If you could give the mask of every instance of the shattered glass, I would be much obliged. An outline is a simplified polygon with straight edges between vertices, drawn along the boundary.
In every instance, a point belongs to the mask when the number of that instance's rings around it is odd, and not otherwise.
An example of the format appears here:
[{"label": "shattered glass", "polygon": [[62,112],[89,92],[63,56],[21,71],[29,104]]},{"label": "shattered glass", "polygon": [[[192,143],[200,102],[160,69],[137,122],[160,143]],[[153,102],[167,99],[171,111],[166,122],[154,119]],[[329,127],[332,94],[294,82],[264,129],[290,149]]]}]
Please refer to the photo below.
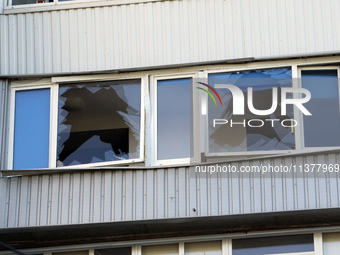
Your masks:
[{"label": "shattered glass", "polygon": [[121,160],[140,158],[140,128],[141,94],[141,82],[139,78],[132,80],[126,80],[98,82],[94,82],[79,84],[68,84],[59,86],[58,123],[57,162],[57,166],[65,166]]},{"label": "shattered glass", "polygon": [[[284,127],[281,123],[283,120],[294,119],[293,106],[288,104],[287,111],[285,116],[281,116],[281,91],[279,88],[286,87],[292,87],[291,71],[290,68],[277,68],[275,69],[266,69],[219,73],[209,74],[208,79],[209,86],[215,87],[215,84],[231,84],[236,86],[242,90],[244,98],[244,115],[233,115],[233,97],[229,90],[225,89],[215,89],[222,99],[222,105],[215,105],[213,101],[209,99],[208,108],[209,134],[209,153],[231,152],[252,151],[285,150],[295,149],[294,127]],[[253,87],[253,100],[254,108],[258,110],[266,110],[270,109],[273,103],[273,93],[272,88],[278,88],[277,97],[278,103],[276,109],[272,114],[261,116],[253,114],[248,108],[247,101],[247,91],[248,87]],[[223,119],[228,121],[229,124],[212,126],[214,119]],[[289,121],[284,121],[285,126],[294,125],[294,123],[290,124]],[[286,98],[292,98],[292,93],[288,93]],[[262,123],[265,124],[261,127],[251,127],[258,126]],[[229,125],[232,121],[235,125]],[[251,125],[248,124],[250,120]]]}]

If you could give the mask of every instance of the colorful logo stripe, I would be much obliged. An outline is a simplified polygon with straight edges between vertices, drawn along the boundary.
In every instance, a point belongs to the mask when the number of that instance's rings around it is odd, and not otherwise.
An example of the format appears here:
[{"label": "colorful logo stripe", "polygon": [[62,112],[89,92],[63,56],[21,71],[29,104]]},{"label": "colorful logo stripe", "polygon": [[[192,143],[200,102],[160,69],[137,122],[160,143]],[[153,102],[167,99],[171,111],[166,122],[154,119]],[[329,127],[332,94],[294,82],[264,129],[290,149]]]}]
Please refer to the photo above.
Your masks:
[{"label": "colorful logo stripe", "polygon": [[[207,87],[213,91],[216,95],[219,100],[219,101],[222,107],[222,102],[220,97],[216,90],[214,88],[207,84],[200,82],[196,82]],[[217,105],[216,102],[215,98],[213,96],[208,90],[200,88],[201,87],[196,87],[208,93],[213,100],[215,104],[216,105]]]}]

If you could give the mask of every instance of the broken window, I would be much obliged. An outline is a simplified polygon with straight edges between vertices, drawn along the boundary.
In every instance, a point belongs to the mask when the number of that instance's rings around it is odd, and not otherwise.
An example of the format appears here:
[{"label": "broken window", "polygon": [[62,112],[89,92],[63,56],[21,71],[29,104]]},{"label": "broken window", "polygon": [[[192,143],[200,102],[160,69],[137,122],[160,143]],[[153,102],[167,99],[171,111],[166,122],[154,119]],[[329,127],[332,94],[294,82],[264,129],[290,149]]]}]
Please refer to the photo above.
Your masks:
[{"label": "broken window", "polygon": [[[240,115],[233,115],[233,102],[234,98],[229,90],[225,88],[216,89],[222,101],[222,105],[217,105],[211,100],[209,100],[208,107],[209,135],[209,153],[233,152],[250,151],[285,150],[295,149],[294,125],[295,126],[292,104],[287,106],[285,115],[281,115],[281,88],[286,87],[292,87],[291,71],[290,68],[277,68],[275,69],[270,69],[252,70],[209,74],[208,79],[209,86],[215,87],[215,84],[231,84],[237,87],[242,91],[244,99],[244,114]],[[253,105],[256,110],[261,110],[276,109],[268,115],[258,115],[249,110],[247,102],[249,87],[252,87],[252,93]],[[214,119],[220,119],[224,121],[224,124],[214,125]],[[292,94],[288,93],[286,98],[292,98]],[[277,99],[277,104],[274,103],[274,94]],[[273,88],[277,89],[275,94]]]},{"label": "broken window", "polygon": [[59,86],[58,140],[57,143],[57,166],[67,166],[81,164],[95,163],[109,161],[125,160],[139,158],[140,138],[141,85],[140,79],[133,80],[124,80],[104,82],[95,82],[79,84],[68,84]]}]

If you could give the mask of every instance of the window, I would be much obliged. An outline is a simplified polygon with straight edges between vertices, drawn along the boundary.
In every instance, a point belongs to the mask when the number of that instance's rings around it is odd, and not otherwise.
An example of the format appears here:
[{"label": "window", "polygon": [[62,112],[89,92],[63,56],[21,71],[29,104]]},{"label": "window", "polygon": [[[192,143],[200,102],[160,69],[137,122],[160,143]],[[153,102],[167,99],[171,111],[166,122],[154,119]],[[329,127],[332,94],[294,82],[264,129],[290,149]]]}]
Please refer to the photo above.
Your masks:
[{"label": "window", "polygon": [[222,255],[222,242],[220,241],[214,241],[212,242],[190,243],[185,244],[185,255]]},{"label": "window", "polygon": [[15,93],[15,113],[14,120],[15,122],[14,133],[13,169],[38,168],[47,168],[49,165],[49,141],[50,119],[50,88],[41,88],[43,89],[20,90]]},{"label": "window", "polygon": [[323,242],[323,255],[337,255],[339,254],[340,244],[340,233],[326,233],[328,234],[323,234],[323,238],[322,236]]},{"label": "window", "polygon": [[79,251],[67,252],[53,253],[53,255],[88,255],[88,251],[86,250],[84,251]]},{"label": "window", "polygon": [[288,236],[271,237],[240,239],[236,239],[232,240],[232,255],[258,255],[281,254],[289,253],[310,252],[314,252],[313,235],[308,233],[308,235]]},{"label": "window", "polygon": [[59,85],[59,92],[58,123],[58,131],[57,154],[58,166],[65,166],[112,161],[134,159],[139,158],[140,124],[140,115],[141,89],[139,80],[126,80],[124,81],[100,82],[81,84],[75,84]]},{"label": "window", "polygon": [[155,164],[170,164],[176,161],[176,163],[188,163],[194,154],[193,144],[194,136],[194,126],[193,101],[195,95],[193,92],[193,76],[180,76],[182,77],[160,78],[154,78],[153,94],[154,102],[153,112],[155,117],[153,120],[153,132],[155,133],[153,145],[155,149],[153,152],[153,156]]},{"label": "window", "polygon": [[98,249],[94,250],[94,255],[131,255],[131,247],[126,247],[122,248],[114,248],[102,249]]},{"label": "window", "polygon": [[142,247],[142,255],[175,255],[179,254],[179,249],[178,244],[171,244],[167,245],[149,246]]},{"label": "window", "polygon": [[70,1],[72,0],[7,0],[9,1],[8,4],[9,6],[13,5],[14,6],[20,5],[37,4],[52,3],[57,2],[61,2]]},{"label": "window", "polygon": [[28,4],[43,3],[53,2],[53,0],[12,0],[12,5],[23,5]]},{"label": "window", "polygon": [[[221,99],[221,104],[217,104],[212,100],[208,100],[208,120],[209,130],[208,153],[218,153],[252,151],[289,150],[295,149],[295,142],[294,131],[291,127],[291,122],[294,117],[293,109],[292,105],[287,105],[286,112],[283,116],[281,113],[281,88],[292,87],[291,68],[278,68],[274,69],[265,69],[217,73],[212,73],[208,74],[208,83],[211,87],[215,87],[215,84],[231,84],[237,87],[243,93],[244,103],[239,107],[243,107],[244,113],[240,115],[233,114],[233,100],[235,99],[227,88],[215,88]],[[263,115],[255,114],[247,107],[248,97],[252,99],[253,108],[263,111],[274,109]],[[214,120],[221,120],[221,124],[214,125]],[[252,87],[252,96],[247,88]],[[292,94],[287,93],[288,98],[292,98]]]},{"label": "window", "polygon": [[337,69],[326,69],[308,70],[301,69],[302,87],[308,89],[311,93],[311,100],[305,105],[313,115],[303,117],[303,123],[304,143],[305,147],[315,147],[340,146],[340,119],[339,100],[338,77],[338,73]]},{"label": "window", "polygon": [[14,115],[12,121],[14,128],[12,150],[13,160],[10,160],[10,168],[19,169],[46,168],[89,164],[96,165],[106,162],[115,163],[124,163],[142,159],[143,152],[142,139],[143,124],[141,116],[143,114],[141,98],[141,79],[128,79],[112,81],[54,85],[42,87],[27,88],[14,87],[13,99],[15,107]]}]

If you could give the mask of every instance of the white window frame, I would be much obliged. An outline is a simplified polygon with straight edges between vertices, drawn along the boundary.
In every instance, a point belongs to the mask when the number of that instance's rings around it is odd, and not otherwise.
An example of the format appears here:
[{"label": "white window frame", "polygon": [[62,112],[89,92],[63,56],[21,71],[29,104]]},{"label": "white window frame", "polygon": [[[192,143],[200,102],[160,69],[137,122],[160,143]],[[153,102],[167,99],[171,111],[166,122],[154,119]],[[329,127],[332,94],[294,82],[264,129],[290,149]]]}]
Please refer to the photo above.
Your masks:
[{"label": "white window frame", "polygon": [[[209,152],[209,136],[208,109],[207,111],[207,115],[201,118],[204,118],[205,128],[206,130],[204,138],[206,157],[216,157],[245,156],[268,155],[286,154],[296,150],[297,147],[296,142],[296,133],[295,136],[295,149],[289,150],[283,150],[255,151],[251,151],[229,152]],[[291,68],[292,74],[292,80],[294,80],[294,70],[293,70],[295,66],[291,64],[284,63],[279,65],[271,64],[267,64],[261,65],[254,67],[245,67],[229,68],[214,70],[209,70],[202,72],[204,73],[203,77],[208,81],[208,75],[210,74],[230,72],[265,69],[278,68],[282,68],[287,67]],[[201,98],[205,97],[205,100],[208,100],[208,93],[200,93]],[[297,87],[293,82],[292,87]],[[294,108],[294,119],[295,117],[295,106]]]},{"label": "white window frame", "polygon": [[[329,66],[315,66],[301,67],[297,67],[298,81],[298,85],[297,83],[298,88],[302,88],[301,80],[302,76],[302,71],[308,70],[312,70],[316,71],[321,70],[337,70],[338,88],[338,92],[339,112],[340,110],[340,79],[340,66],[331,65]],[[301,149],[305,151],[314,150],[318,148],[320,149],[321,148],[325,150],[330,150],[340,148],[340,146],[328,146],[324,147],[320,146],[316,147],[307,147],[305,146],[304,137],[304,127],[303,116],[301,112],[297,110],[297,112],[299,119],[299,123],[298,127],[299,131],[298,131],[300,135],[299,138],[299,142],[298,140]],[[295,117],[295,113],[294,111],[294,115]]]},{"label": "white window frame", "polygon": [[4,0],[4,10],[5,14],[33,12],[45,11],[58,10],[65,10],[78,8],[97,7],[109,6],[126,5],[131,4],[146,3],[158,1],[165,1],[163,0],[117,0],[112,2],[103,0],[69,0],[65,1],[57,0],[53,0],[52,2],[38,3],[15,5],[12,4],[12,0]]},{"label": "white window frame", "polygon": [[[51,84],[40,84],[35,86],[31,84],[22,86],[22,85],[11,84],[11,88],[10,121],[9,135],[8,158],[8,169],[13,169],[14,149],[14,138],[15,116],[15,104],[16,92],[21,91],[44,89],[50,89],[50,109],[49,138],[49,157],[48,162],[50,167],[53,160],[53,152],[54,150],[56,154],[56,139],[53,139],[51,135],[55,130],[54,124],[57,123],[53,117],[54,111],[54,106],[58,103],[54,101],[53,94],[55,93],[56,87]],[[56,158],[55,154],[54,158]]]},{"label": "white window frame", "polygon": [[[324,228],[290,229],[275,230],[269,231],[241,232],[212,235],[176,237],[163,238],[147,239],[127,241],[115,242],[98,243],[78,244],[65,246],[36,248],[21,250],[24,252],[30,254],[42,253],[44,255],[51,255],[55,253],[65,252],[88,251],[90,255],[94,255],[94,250],[100,249],[119,248],[131,247],[131,255],[142,255],[142,247],[147,246],[151,246],[175,244],[179,244],[179,255],[184,255],[185,250],[184,249],[186,243],[192,243],[216,241],[222,241],[222,255],[232,255],[232,240],[237,239],[243,239],[261,237],[265,238],[269,237],[292,236],[307,234],[313,234],[314,252],[283,253],[285,255],[323,255],[323,234],[340,233],[340,227],[326,227]],[[0,251],[0,255],[8,255],[12,254],[12,251]]]},{"label": "white window frame", "polygon": [[[331,150],[340,149],[340,146],[326,147],[304,147],[303,116],[301,112],[294,106],[294,119],[298,121],[298,125],[294,127],[295,139],[295,149],[289,150],[281,150],[259,151],[251,151],[229,152],[223,152],[215,153],[209,151],[209,133],[208,112],[206,116],[201,115],[201,119],[203,119],[204,127],[206,130],[204,137],[204,144],[205,152],[207,157],[221,157],[244,156],[276,155],[291,153],[296,152],[296,153],[305,152],[311,152],[323,150]],[[253,70],[276,68],[290,67],[292,72],[292,88],[301,88],[301,70],[338,70],[338,79],[340,75],[340,66],[336,65],[320,66],[320,63],[308,63],[314,66],[303,66],[298,64],[290,63],[282,63],[280,64],[266,64],[254,66],[247,67],[227,68],[223,68],[207,70],[203,72],[203,78],[208,79],[208,74],[240,71]],[[200,93],[201,98],[205,97],[205,100],[208,100],[208,95],[205,93]],[[339,97],[339,106],[340,104],[340,83],[338,83]],[[297,95],[294,94],[293,97],[297,99]]]},{"label": "white window frame", "polygon": [[26,83],[11,83],[11,103],[9,135],[8,154],[8,163],[7,165],[8,169],[13,169],[14,138],[15,116],[15,96],[17,91],[31,90],[34,89],[50,88],[50,122],[49,145],[49,167],[45,169],[55,168],[62,169],[83,168],[128,164],[142,162],[144,161],[145,128],[145,104],[144,100],[147,84],[147,76],[126,75],[128,76],[111,76],[100,79],[91,80],[91,76],[75,81],[70,80],[69,82],[75,83],[83,81],[83,82],[100,81],[113,81],[133,79],[140,79],[141,83],[140,128],[140,138],[139,145],[140,149],[138,158],[122,160],[101,162],[68,166],[57,167],[57,145],[58,123],[58,111],[59,89],[59,84],[66,84],[67,79],[65,80],[61,79],[66,83],[61,83],[45,82],[41,84],[32,82]]},{"label": "white window frame", "polygon": [[153,148],[150,153],[151,153],[151,166],[168,165],[173,165],[195,163],[200,162],[199,151],[199,114],[199,104],[198,91],[194,89],[194,84],[192,84],[192,91],[193,113],[192,120],[193,128],[193,132],[192,137],[193,141],[193,157],[168,159],[162,160],[158,160],[157,156],[157,111],[158,113],[157,104],[157,87],[158,81],[177,79],[191,78],[193,82],[198,78],[198,72],[193,72],[191,73],[176,74],[168,75],[155,75],[151,77],[150,81],[152,110],[151,111],[151,128],[150,132],[151,142],[151,147]]}]

